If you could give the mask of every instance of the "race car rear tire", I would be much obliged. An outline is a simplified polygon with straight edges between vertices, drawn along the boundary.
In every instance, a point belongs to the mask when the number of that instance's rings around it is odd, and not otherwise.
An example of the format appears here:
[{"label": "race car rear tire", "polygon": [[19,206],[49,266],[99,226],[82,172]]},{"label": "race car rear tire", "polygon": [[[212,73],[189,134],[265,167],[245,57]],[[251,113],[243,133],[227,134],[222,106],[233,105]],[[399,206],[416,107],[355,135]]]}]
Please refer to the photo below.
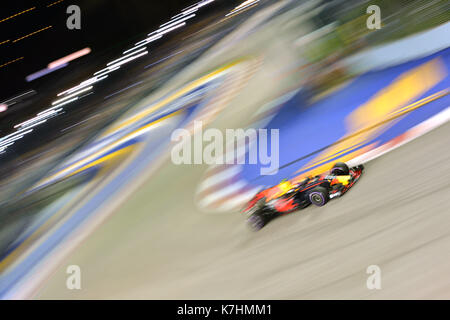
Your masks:
[{"label": "race car rear tire", "polygon": [[345,163],[341,162],[337,162],[333,167],[331,171],[331,174],[334,175],[349,175],[349,168]]},{"label": "race car rear tire", "polygon": [[320,207],[325,205],[329,200],[329,194],[328,190],[324,187],[319,186],[311,190],[308,194],[308,198],[310,202],[316,206]]},{"label": "race car rear tire", "polygon": [[250,227],[253,231],[257,231],[261,229],[268,223],[269,219],[263,214],[259,212],[254,212],[248,219],[248,223]]}]

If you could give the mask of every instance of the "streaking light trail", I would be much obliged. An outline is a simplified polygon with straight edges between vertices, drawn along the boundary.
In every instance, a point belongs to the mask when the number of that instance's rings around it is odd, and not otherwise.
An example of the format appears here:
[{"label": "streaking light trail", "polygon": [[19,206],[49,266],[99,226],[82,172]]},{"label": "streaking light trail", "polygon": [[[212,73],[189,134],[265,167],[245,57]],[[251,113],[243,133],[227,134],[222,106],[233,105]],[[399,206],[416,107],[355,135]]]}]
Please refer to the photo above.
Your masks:
[{"label": "streaking light trail", "polygon": [[50,111],[56,109],[73,102],[79,99],[78,95],[77,97],[73,98],[62,103],[54,106],[39,113],[38,112],[38,116],[49,112]]},{"label": "streaking light trail", "polygon": [[88,47],[81,50],[75,52],[64,57],[54,61],[48,64],[48,68],[51,69],[55,68],[59,66],[63,65],[88,54],[91,52],[91,49]]},{"label": "streaking light trail", "polygon": [[155,41],[163,37],[161,36],[163,35],[158,34],[157,35],[147,38],[135,44],[135,48],[137,48],[146,45],[151,42]]},{"label": "streaking light trail", "polygon": [[28,97],[36,94],[36,92],[35,90],[32,90],[28,91],[8,99],[0,103],[4,104],[11,105]]},{"label": "streaking light trail", "polygon": [[162,31],[169,29],[169,28],[187,20],[194,18],[197,15],[193,14],[181,19],[180,19],[170,23],[163,27],[149,34],[150,35],[157,33],[162,33]]},{"label": "streaking light trail", "polygon": [[[169,21],[161,25],[160,24],[160,28],[164,27],[170,24],[175,24],[175,23],[187,20],[189,19],[184,19],[183,16],[181,16],[175,19],[172,19]],[[194,14],[190,16],[188,17],[195,17],[196,15]]]},{"label": "streaking light trail", "polygon": [[96,72],[94,75],[98,75],[96,76],[100,77],[104,75],[107,75],[108,74],[121,68],[119,67],[121,66],[116,66],[118,67],[111,68],[109,67]]},{"label": "streaking light trail", "polygon": [[91,90],[93,87],[94,86],[90,86],[88,87],[83,89],[75,92],[61,99],[57,100],[53,102],[52,101],[52,105],[56,105],[60,103],[78,95],[81,93]]},{"label": "streaking light trail", "polygon": [[134,60],[147,54],[148,54],[148,51],[146,51],[134,56],[132,56],[115,64],[111,65],[111,69],[112,68],[119,66],[120,66]]},{"label": "streaking light trail", "polygon": [[242,3],[234,9],[229,13],[225,16],[227,17],[235,14],[242,11],[243,10],[247,8],[257,4],[260,1],[258,0],[248,0]]},{"label": "streaking light trail", "polygon": [[44,76],[55,71],[63,68],[69,65],[67,64],[69,63],[66,63],[62,64],[52,68],[46,68],[29,75],[25,78],[27,82],[29,82],[34,81],[34,80]]},{"label": "streaking light trail", "polygon": [[62,92],[57,95],[58,96],[60,96],[66,94],[70,94],[80,89],[88,86],[92,84],[96,83],[105,79],[109,76],[107,75],[103,76],[96,76],[84,81],[78,85]]},{"label": "streaking light trail", "polygon": [[107,62],[107,66],[110,66],[129,57],[134,55],[135,53],[140,52],[146,49],[145,47],[139,49],[135,51],[133,51],[133,52],[123,56],[122,57],[108,63]]},{"label": "streaking light trail", "polygon": [[163,35],[177,29],[182,27],[186,25],[186,22],[185,22],[178,24],[171,28],[157,34]]},{"label": "streaking light trail", "polygon": [[15,125],[14,128],[20,128],[18,127],[24,128],[30,126],[28,125],[36,124],[37,122],[47,118],[50,118],[56,116],[59,111],[62,111],[62,109],[59,109],[55,110],[51,110],[47,112],[37,116],[19,124]]},{"label": "streaking light trail", "polygon": [[[122,53],[125,54],[126,54],[133,51],[138,51],[135,49],[138,49],[138,47],[134,47],[132,48],[127,50]],[[139,43],[141,43],[140,41]]]}]

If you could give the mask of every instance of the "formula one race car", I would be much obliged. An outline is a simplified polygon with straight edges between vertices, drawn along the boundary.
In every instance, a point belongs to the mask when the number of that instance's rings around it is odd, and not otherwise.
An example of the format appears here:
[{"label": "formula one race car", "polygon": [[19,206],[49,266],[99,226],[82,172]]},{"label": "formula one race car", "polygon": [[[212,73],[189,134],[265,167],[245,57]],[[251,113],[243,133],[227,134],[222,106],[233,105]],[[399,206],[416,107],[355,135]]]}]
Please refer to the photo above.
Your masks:
[{"label": "formula one race car", "polygon": [[248,221],[250,225],[254,230],[258,230],[265,226],[270,220],[284,214],[304,208],[312,204],[319,206],[323,206],[331,199],[341,196],[349,190],[359,179],[364,169],[362,165],[350,168],[345,163],[337,162],[330,171],[314,177],[308,177],[299,183],[294,184],[286,180],[275,186],[261,191],[252,199],[244,210],[248,217]]}]

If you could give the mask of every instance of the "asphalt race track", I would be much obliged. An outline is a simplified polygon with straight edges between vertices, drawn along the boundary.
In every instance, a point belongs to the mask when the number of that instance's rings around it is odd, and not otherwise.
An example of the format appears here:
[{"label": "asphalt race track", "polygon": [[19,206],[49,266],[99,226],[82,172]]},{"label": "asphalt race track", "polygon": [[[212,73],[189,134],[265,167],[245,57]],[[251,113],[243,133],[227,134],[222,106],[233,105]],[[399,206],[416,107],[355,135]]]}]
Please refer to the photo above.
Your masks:
[{"label": "asphalt race track", "polygon": [[[37,294],[37,298],[91,298],[228,299],[344,299],[348,298],[377,299],[392,298],[409,299],[450,298],[450,205],[448,201],[450,182],[450,152],[448,148],[450,128],[449,123],[367,164],[364,176],[346,196],[331,202],[322,208],[311,207],[275,220],[256,234],[247,229],[244,217],[237,212],[219,215],[200,214],[192,201],[194,190],[186,193],[186,186],[197,184],[203,168],[167,165],[139,188],[125,204],[117,209],[114,214],[68,256]],[[82,272],[82,289],[70,291],[66,287],[66,267],[71,264],[80,265]],[[366,268],[371,265],[378,265],[381,269],[381,290],[368,290]]]}]

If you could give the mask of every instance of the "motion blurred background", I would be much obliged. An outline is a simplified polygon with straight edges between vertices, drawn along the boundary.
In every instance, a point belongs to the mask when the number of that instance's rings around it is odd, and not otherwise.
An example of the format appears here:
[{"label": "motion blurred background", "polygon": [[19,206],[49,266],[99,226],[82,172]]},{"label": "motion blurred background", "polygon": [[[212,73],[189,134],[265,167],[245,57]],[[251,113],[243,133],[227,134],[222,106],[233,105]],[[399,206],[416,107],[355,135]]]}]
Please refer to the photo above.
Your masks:
[{"label": "motion blurred background", "polygon": [[[365,238],[371,227],[388,228],[395,224],[394,218],[413,219],[410,211],[394,206],[384,209],[394,214],[377,218],[370,212],[379,210],[368,194],[392,204],[383,190],[383,179],[368,174],[366,189],[342,199],[343,204],[331,204],[326,218],[312,211],[297,219],[289,217],[255,235],[245,228],[238,211],[256,191],[284,179],[325,169],[338,160],[367,162],[414,138],[419,138],[410,144],[436,146],[436,165],[448,168],[448,152],[437,155],[448,140],[449,1],[439,0],[289,0],[281,1],[261,0],[146,1],[142,0],[50,1],[29,1],[1,2],[0,21],[0,296],[7,298],[347,298],[450,297],[450,283],[443,284],[432,277],[417,277],[417,286],[426,283],[429,290],[414,296],[399,276],[377,296],[364,288],[364,266],[393,259],[410,250],[407,239],[417,239],[422,230],[418,227],[392,230],[391,242],[378,242],[379,232]],[[171,132],[179,127],[188,127],[197,118],[216,128],[280,128],[280,174],[261,178],[254,168],[177,167],[170,162]],[[381,176],[388,180],[395,179],[394,164],[411,161],[417,168],[405,168],[407,177],[429,169],[425,154],[398,155],[394,152],[373,162],[373,168],[390,167]],[[444,239],[439,248],[448,249],[448,231],[439,226],[449,226],[448,204],[429,198],[436,207],[423,211],[442,213],[424,225],[427,235],[440,234]],[[74,292],[64,288],[65,266],[69,263],[80,264],[87,278],[84,291]],[[449,197],[446,170],[436,184],[427,180],[424,188],[432,198],[439,187],[441,200]],[[81,10],[81,29],[67,29],[68,6],[77,5]],[[381,8],[381,29],[369,29],[366,24],[370,4]],[[416,263],[425,256],[432,262],[439,249],[435,248],[411,259],[411,271],[424,275]],[[435,276],[448,276],[449,256],[440,254]],[[408,202],[406,191],[414,182],[412,177],[390,191]],[[364,137],[332,148],[333,143],[373,126]],[[348,258],[349,243],[360,242],[360,262]],[[278,265],[264,264],[260,245],[280,261]],[[344,249],[322,255],[316,244],[326,246],[332,242]],[[444,125],[427,144],[418,137],[439,125]],[[321,279],[325,266],[348,260]],[[82,50],[82,54],[50,68],[50,64]],[[124,278],[117,286],[108,283],[109,279]],[[237,269],[257,266],[253,274]],[[278,238],[282,235],[288,236],[287,248]],[[415,205],[418,209],[428,200],[425,196]],[[117,265],[102,273],[109,261]],[[174,286],[168,279],[178,279],[179,289]],[[363,220],[361,211],[374,220]],[[320,263],[313,264],[316,250]],[[356,210],[347,209],[357,200]],[[228,174],[213,176],[222,169]]]}]

